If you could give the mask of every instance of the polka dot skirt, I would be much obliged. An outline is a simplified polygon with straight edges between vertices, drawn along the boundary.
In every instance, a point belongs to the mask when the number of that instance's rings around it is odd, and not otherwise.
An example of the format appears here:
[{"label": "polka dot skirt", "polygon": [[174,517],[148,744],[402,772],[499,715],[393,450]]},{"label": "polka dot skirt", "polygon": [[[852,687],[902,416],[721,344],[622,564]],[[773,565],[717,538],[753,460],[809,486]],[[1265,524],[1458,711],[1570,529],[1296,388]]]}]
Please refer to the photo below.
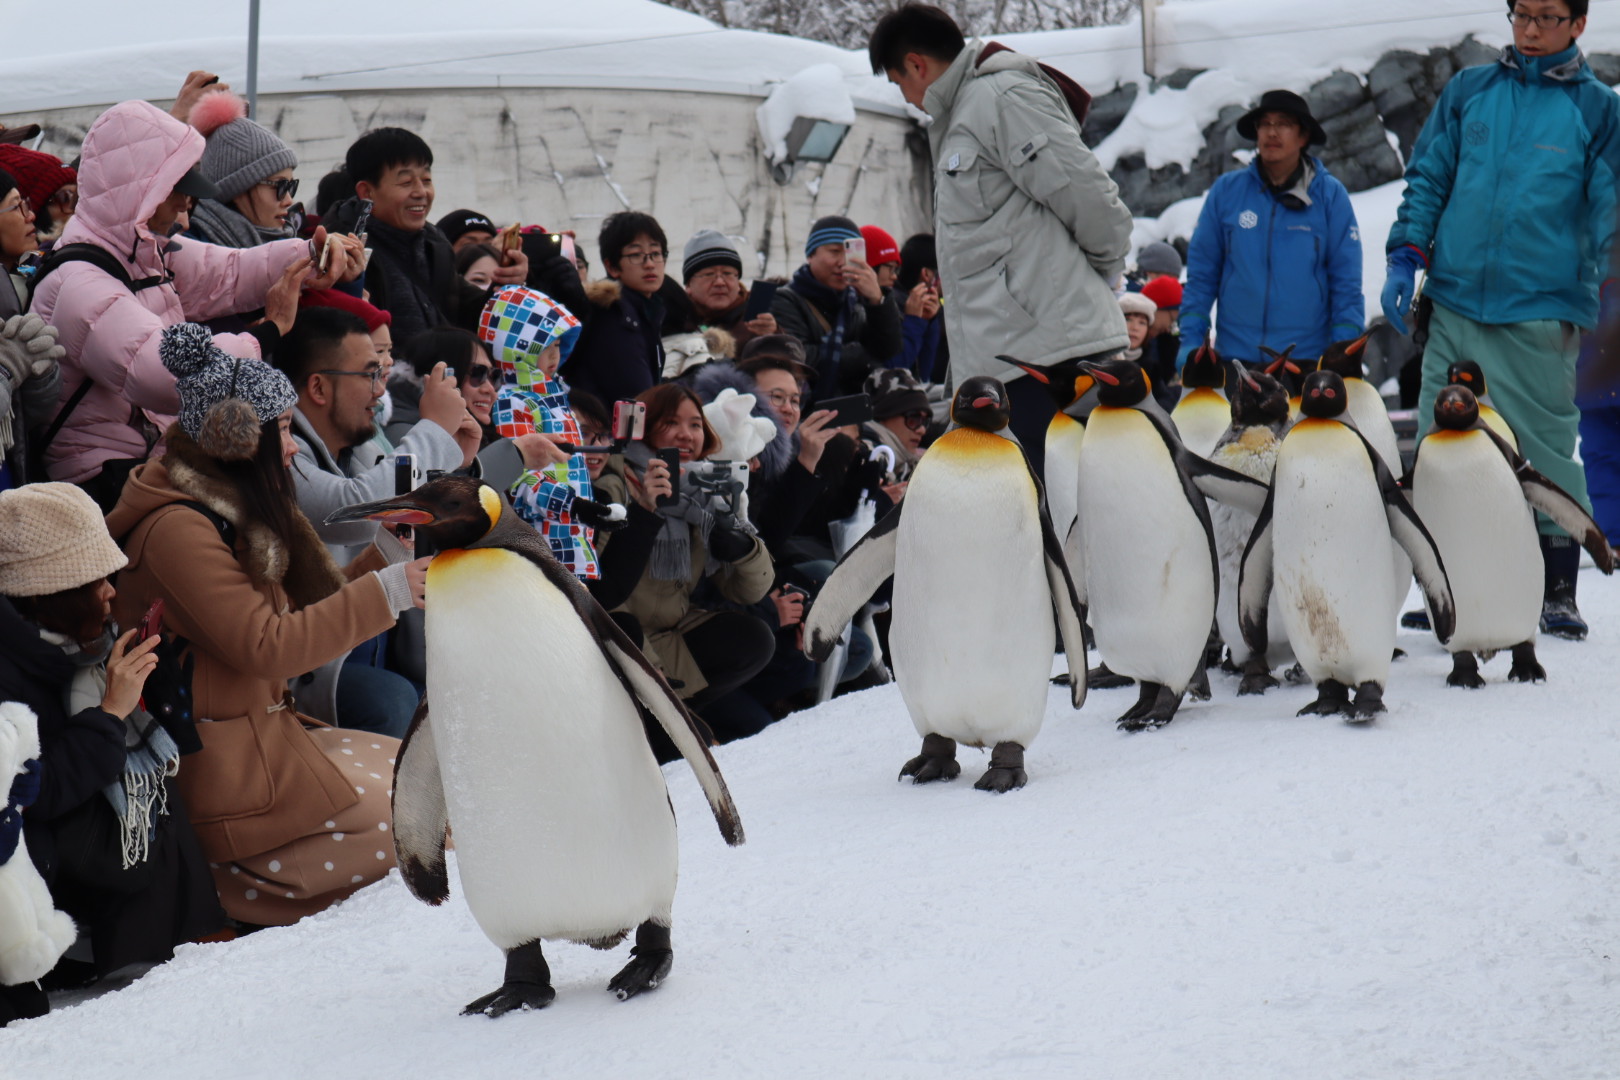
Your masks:
[{"label": "polka dot skirt", "polygon": [[390,809],[392,775],[400,743],[393,738],[347,729],[316,729],[309,732],[320,748],[350,779],[360,800],[323,823],[319,830],[273,850],[246,859],[210,866],[223,907],[232,918],[258,925],[287,925],[332,905],[367,884],[385,877],[395,864]]}]

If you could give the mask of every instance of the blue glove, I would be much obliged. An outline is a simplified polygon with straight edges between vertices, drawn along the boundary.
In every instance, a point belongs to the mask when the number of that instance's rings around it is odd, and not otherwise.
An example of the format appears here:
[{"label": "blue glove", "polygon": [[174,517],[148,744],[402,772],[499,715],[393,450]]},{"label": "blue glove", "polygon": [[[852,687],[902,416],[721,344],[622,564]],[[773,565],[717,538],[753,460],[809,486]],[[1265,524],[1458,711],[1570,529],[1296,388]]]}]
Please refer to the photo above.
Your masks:
[{"label": "blue glove", "polygon": [[1409,310],[1415,288],[1415,276],[1418,269],[1427,265],[1421,254],[1415,247],[1408,245],[1396,249],[1388,254],[1386,282],[1381,297],[1383,312],[1390,324],[1403,334],[1409,333],[1405,318]]}]

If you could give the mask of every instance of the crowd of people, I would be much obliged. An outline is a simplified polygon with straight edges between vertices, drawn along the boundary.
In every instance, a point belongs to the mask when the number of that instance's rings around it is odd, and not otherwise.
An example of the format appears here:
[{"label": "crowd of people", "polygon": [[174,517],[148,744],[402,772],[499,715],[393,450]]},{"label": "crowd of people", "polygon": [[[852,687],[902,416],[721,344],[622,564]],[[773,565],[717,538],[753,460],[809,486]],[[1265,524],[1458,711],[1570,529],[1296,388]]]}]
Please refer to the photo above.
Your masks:
[{"label": "crowd of people", "polygon": [[[979,374],[1007,380],[1015,431],[1039,470],[1046,426],[1061,403],[997,354],[1039,365],[1123,355],[1140,363],[1167,409],[1177,402],[1179,371],[1206,342],[1231,359],[1263,363],[1269,350],[1308,358],[1364,329],[1359,230],[1345,189],[1308,149],[1326,138],[1301,97],[1273,90],[1236,125],[1257,147],[1251,164],[1216,181],[1188,247],[1153,242],[1131,256],[1131,215],[1079,133],[1085,93],[1060,73],[999,45],[972,47],[944,12],[912,3],[885,18],[872,34],[871,63],[931,116],[936,231],[906,238],[833,214],[810,225],[800,266],[786,279],[756,279],[757,256],[714,227],[675,245],[651,214],[611,214],[592,239],[459,209],[434,218],[433,150],[418,134],[392,126],[365,132],[301,203],[298,155],[207,71],[190,75],[172,109],[124,101],[93,123],[73,164],[10,143],[0,153],[0,698],[31,709],[39,748],[15,780],[0,775],[0,873],[36,872],[80,934],[0,976],[0,1022],[45,1011],[45,991],[169,957],[175,945],[294,921],[385,875],[393,863],[388,798],[393,761],[426,682],[422,613],[428,560],[399,526],[323,523],[331,511],[459,470],[501,489],[721,742],[746,737],[831,693],[887,681],[882,594],[847,633],[848,649],[824,670],[803,654],[804,611],[852,539],[904,498],[909,476],[947,422],[948,386]],[[1613,202],[1620,135],[1572,41],[1585,24],[1582,0],[1516,0],[1513,47],[1496,68],[1461,72],[1414,150],[1412,186],[1392,238],[1386,317],[1401,324],[1415,267],[1430,265],[1423,393],[1457,356],[1480,360],[1539,468],[1580,494],[1572,384],[1580,330],[1594,327]],[[1569,159],[1593,175],[1501,186],[1512,146],[1459,156],[1458,133],[1475,101],[1531,83],[1547,98],[1573,93],[1607,143]],[[1554,237],[1581,266],[1550,291],[1545,263],[1515,278],[1467,245],[1491,233],[1478,192],[1500,190],[1547,200],[1536,215],[1590,191],[1591,213]],[[1546,528],[1553,628],[1581,634],[1569,537]],[[1554,369],[1523,374],[1522,356],[1537,351]]]}]

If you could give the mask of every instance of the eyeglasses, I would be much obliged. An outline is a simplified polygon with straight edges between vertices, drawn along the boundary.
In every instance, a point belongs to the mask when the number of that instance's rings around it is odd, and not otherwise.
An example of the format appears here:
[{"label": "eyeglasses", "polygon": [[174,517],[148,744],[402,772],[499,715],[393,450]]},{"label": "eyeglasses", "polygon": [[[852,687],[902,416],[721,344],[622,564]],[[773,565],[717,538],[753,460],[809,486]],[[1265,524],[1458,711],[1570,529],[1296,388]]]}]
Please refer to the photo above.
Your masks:
[{"label": "eyeglasses", "polygon": [[295,177],[260,181],[256,186],[269,187],[274,189],[277,199],[282,200],[295,197],[299,188],[299,180]]},{"label": "eyeglasses", "polygon": [[932,413],[928,410],[917,410],[902,414],[902,419],[906,427],[913,431],[920,432],[925,431],[932,420]]},{"label": "eyeglasses", "polygon": [[12,205],[0,209],[0,213],[11,212],[15,212],[20,216],[26,220],[32,212],[28,199],[20,197],[18,202]]},{"label": "eyeglasses", "polygon": [[774,407],[780,410],[789,409],[797,410],[801,408],[803,398],[798,394],[791,394],[782,390],[775,390],[765,393],[766,397]]},{"label": "eyeglasses", "polygon": [[635,263],[643,265],[656,265],[664,263],[666,259],[666,252],[656,250],[654,251],[626,251],[621,254],[620,261]]},{"label": "eyeglasses", "polygon": [[47,204],[62,210],[71,211],[75,209],[79,198],[78,191],[64,188],[58,190],[47,199]]},{"label": "eyeglasses", "polygon": [[355,371],[332,369],[326,369],[316,370],[315,374],[334,376],[361,376],[370,380],[373,392],[379,389],[384,385],[386,374],[380,366],[373,368],[369,367],[360,371]]},{"label": "eyeglasses", "polygon": [[486,363],[470,366],[466,378],[466,385],[470,387],[478,387],[483,385],[492,378],[494,368]]},{"label": "eyeglasses", "polygon": [[606,433],[598,429],[582,427],[580,434],[582,445],[589,446],[604,445],[607,438]]},{"label": "eyeglasses", "polygon": [[700,282],[704,283],[719,282],[734,283],[740,281],[740,276],[739,272],[729,267],[715,267],[700,271],[693,275],[693,282]]},{"label": "eyeglasses", "polygon": [[1272,119],[1262,119],[1256,123],[1257,130],[1298,130],[1300,126],[1298,122],[1291,118],[1276,118]]},{"label": "eyeglasses", "polygon": [[1574,16],[1563,16],[1547,14],[1536,15],[1514,11],[1507,13],[1506,17],[1516,28],[1525,29],[1533,22],[1542,30],[1552,30],[1564,23],[1573,21]]}]

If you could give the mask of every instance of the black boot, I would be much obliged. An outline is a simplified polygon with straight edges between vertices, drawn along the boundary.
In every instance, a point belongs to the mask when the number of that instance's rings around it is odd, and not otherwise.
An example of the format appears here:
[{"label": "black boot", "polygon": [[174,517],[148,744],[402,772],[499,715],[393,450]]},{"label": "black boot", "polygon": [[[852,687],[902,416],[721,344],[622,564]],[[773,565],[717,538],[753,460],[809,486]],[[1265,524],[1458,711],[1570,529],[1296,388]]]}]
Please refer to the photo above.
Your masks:
[{"label": "black boot", "polygon": [[1540,624],[1541,631],[1568,640],[1581,641],[1587,636],[1588,626],[1576,606],[1576,584],[1581,550],[1570,537],[1541,535],[1540,539],[1545,569],[1545,592]]}]

